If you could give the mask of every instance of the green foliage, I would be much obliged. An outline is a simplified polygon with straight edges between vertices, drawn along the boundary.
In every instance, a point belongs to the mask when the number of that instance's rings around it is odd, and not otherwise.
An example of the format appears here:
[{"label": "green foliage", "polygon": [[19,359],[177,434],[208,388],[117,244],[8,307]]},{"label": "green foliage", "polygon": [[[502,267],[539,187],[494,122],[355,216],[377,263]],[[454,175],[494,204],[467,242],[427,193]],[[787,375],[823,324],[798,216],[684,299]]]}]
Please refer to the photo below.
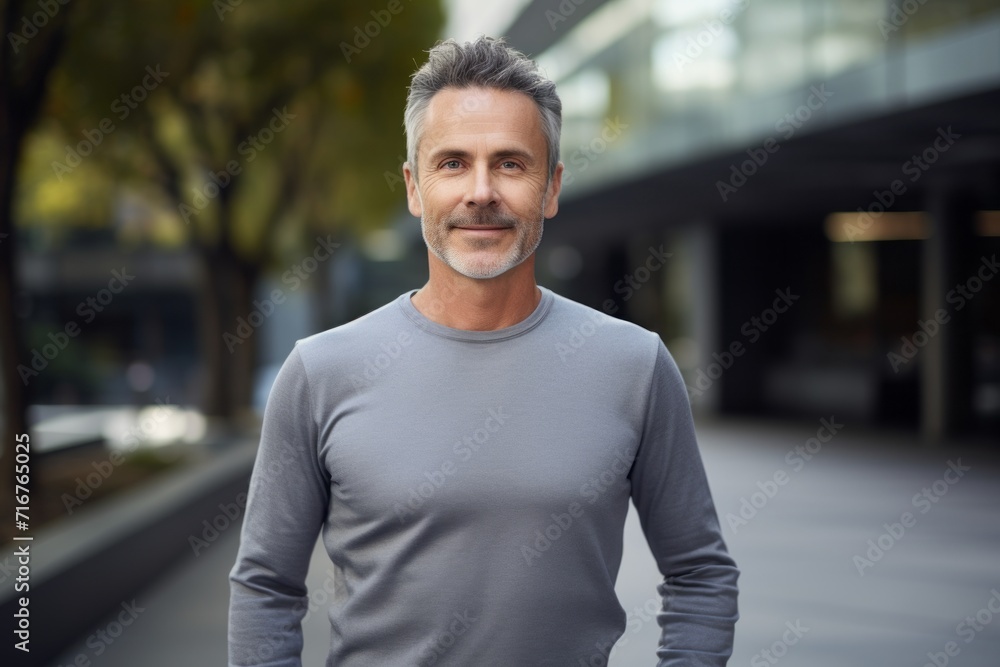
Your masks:
[{"label": "green foliage", "polygon": [[[122,190],[140,194],[160,210],[156,220],[175,229],[159,235],[210,245],[226,244],[251,265],[285,261],[319,230],[378,228],[403,204],[402,188],[389,189],[384,174],[397,171],[404,148],[402,114],[409,77],[435,40],[443,18],[439,2],[418,1],[341,3],[318,0],[159,0],[155,2],[90,2],[74,7],[66,48],[50,87],[46,117],[27,146],[18,218],[29,225],[55,219],[71,224],[109,223],[110,203],[73,206],[88,200],[85,193],[104,198],[120,196]],[[79,146],[99,137],[91,153],[72,167]]]}]

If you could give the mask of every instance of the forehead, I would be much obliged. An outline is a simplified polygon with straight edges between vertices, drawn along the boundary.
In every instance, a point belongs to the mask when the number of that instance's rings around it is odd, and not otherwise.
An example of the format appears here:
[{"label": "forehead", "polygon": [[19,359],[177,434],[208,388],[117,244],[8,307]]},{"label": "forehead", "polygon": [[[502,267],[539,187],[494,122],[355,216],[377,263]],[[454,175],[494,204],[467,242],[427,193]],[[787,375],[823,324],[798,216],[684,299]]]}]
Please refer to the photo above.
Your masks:
[{"label": "forehead", "polygon": [[539,109],[531,97],[521,92],[477,87],[465,88],[445,88],[434,95],[429,103],[424,120],[423,139],[431,142],[446,141],[450,138],[471,137],[478,135],[515,138],[528,143],[545,142]]}]

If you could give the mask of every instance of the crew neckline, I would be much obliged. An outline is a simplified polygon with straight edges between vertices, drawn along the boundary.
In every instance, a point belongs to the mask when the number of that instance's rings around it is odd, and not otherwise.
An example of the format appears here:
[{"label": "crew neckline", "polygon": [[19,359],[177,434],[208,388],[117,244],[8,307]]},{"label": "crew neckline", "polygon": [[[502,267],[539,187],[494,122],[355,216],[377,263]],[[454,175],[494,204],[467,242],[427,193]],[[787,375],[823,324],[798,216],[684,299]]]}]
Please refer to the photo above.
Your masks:
[{"label": "crew neckline", "polygon": [[548,313],[554,301],[554,294],[545,287],[538,285],[542,297],[536,307],[526,318],[515,324],[501,329],[481,331],[459,329],[440,324],[429,319],[416,308],[411,299],[418,290],[409,290],[396,299],[406,317],[422,330],[435,335],[455,340],[482,343],[501,341],[523,335],[541,323]]}]

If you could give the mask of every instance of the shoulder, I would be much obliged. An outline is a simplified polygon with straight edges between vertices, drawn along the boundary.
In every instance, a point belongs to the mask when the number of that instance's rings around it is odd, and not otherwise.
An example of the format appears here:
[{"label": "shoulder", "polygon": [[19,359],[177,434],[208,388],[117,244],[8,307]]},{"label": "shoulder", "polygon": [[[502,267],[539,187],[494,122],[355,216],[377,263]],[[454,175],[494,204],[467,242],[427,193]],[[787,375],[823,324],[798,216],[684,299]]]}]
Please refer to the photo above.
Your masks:
[{"label": "shoulder", "polygon": [[337,364],[338,360],[353,360],[363,356],[373,348],[378,346],[386,336],[394,337],[408,330],[408,321],[402,314],[398,301],[410,293],[406,294],[354,320],[298,340],[291,356],[298,355],[306,368],[327,368]]},{"label": "shoulder", "polygon": [[658,354],[666,350],[659,335],[640,326],[553,293],[554,297],[550,321],[550,333],[554,338],[560,357],[565,360],[567,355],[576,356],[576,352],[585,353],[589,347],[594,354],[583,354],[584,357],[595,356],[625,364],[655,365]]}]

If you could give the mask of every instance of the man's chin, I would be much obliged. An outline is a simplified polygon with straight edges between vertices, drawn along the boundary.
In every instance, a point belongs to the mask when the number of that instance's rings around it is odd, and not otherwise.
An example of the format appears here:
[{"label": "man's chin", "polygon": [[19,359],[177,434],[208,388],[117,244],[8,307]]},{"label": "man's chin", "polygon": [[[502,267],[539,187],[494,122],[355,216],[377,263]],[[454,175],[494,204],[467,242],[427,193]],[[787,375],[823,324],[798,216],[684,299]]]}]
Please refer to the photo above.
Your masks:
[{"label": "man's chin", "polygon": [[490,267],[483,267],[479,266],[473,267],[459,265],[459,266],[452,265],[452,268],[459,273],[469,278],[482,281],[495,279],[499,277],[511,270],[514,266]]},{"label": "man's chin", "polygon": [[523,263],[526,258],[512,259],[507,258],[491,261],[462,259],[446,260],[446,264],[459,273],[467,277],[479,280],[488,280],[499,277]]}]

